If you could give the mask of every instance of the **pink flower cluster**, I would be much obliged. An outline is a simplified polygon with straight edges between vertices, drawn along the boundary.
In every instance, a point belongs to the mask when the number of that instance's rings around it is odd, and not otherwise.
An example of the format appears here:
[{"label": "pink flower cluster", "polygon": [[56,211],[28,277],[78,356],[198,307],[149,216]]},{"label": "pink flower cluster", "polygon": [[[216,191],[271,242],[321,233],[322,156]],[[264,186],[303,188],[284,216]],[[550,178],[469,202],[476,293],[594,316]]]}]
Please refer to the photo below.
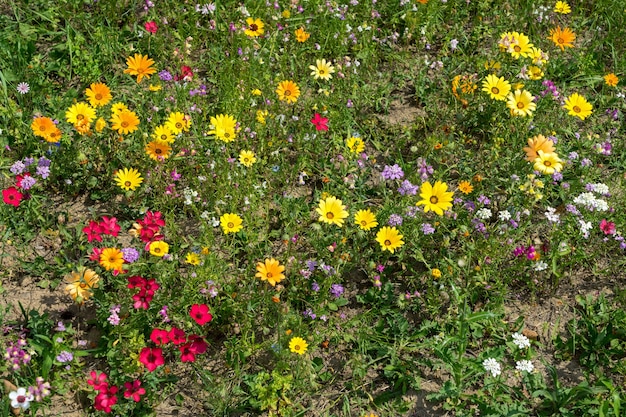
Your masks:
[{"label": "pink flower cluster", "polygon": [[[106,413],[111,413],[113,405],[117,404],[118,398],[116,394],[119,390],[117,386],[109,386],[107,379],[107,375],[103,372],[98,374],[95,370],[90,372],[91,378],[86,382],[90,385],[98,392],[94,401],[94,407],[96,410],[103,411]],[[141,381],[137,379],[131,382],[125,382],[124,385],[125,390],[123,394],[125,398],[132,398],[133,401],[138,402],[140,401],[142,395],[146,393],[145,389],[141,387]]]},{"label": "pink flower cluster", "polygon": [[139,291],[132,298],[134,301],[133,307],[136,309],[142,309],[146,310],[148,309],[156,291],[160,288],[160,286],[155,279],[147,279],[140,276],[132,276],[128,278],[127,288],[132,289],[139,288]]},{"label": "pink flower cluster", "polygon": [[81,230],[87,235],[88,242],[97,241],[102,242],[102,235],[109,235],[117,237],[121,228],[117,222],[117,220],[115,217],[111,217],[103,216],[101,221],[98,222],[91,220],[88,225]]}]

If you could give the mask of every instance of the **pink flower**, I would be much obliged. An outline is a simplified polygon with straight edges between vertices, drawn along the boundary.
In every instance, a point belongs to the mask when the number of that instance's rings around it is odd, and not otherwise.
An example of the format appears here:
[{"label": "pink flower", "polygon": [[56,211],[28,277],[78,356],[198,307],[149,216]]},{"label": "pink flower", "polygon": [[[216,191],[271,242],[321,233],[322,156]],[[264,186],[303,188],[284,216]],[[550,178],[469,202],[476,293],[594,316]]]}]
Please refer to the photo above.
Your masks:
[{"label": "pink flower", "polygon": [[167,344],[170,340],[169,341],[168,331],[161,329],[159,329],[155,328],[151,333],[150,338],[155,344],[159,345],[163,344]]},{"label": "pink flower", "polygon": [[153,34],[157,33],[158,27],[155,21],[148,21],[150,22],[146,22],[144,26],[146,30],[147,31]]},{"label": "pink flower", "polygon": [[9,188],[2,191],[3,199],[6,204],[12,205],[17,208],[19,205],[23,197],[23,194],[14,187],[9,187]]},{"label": "pink flower", "polygon": [[93,249],[92,247],[92,253],[89,258],[90,260],[95,262],[99,262],[101,253],[103,252],[104,248],[98,248],[94,247]]},{"label": "pink flower", "polygon": [[95,371],[91,371],[90,376],[91,374],[91,380],[90,378],[87,382],[88,384],[93,386],[93,388],[97,391],[106,390],[108,387],[108,383],[106,382],[107,378],[107,375],[103,372],[99,374]]},{"label": "pink flower", "polygon": [[97,410],[103,411],[106,413],[111,413],[111,407],[117,403],[117,398],[116,394],[118,390],[117,386],[113,386],[101,391],[96,397],[94,401],[94,408]]},{"label": "pink flower", "polygon": [[186,337],[185,332],[181,329],[174,327],[173,326],[171,330],[170,330],[168,335],[170,340],[173,344],[178,345],[186,342]]},{"label": "pink flower", "polygon": [[310,120],[312,124],[314,124],[316,128],[317,131],[327,131],[328,129],[328,118],[326,118],[322,117],[319,113],[315,113],[314,117]]},{"label": "pink flower", "polygon": [[87,226],[82,229],[83,233],[87,234],[88,243],[94,240],[102,242],[101,234],[104,232],[100,224],[92,220],[91,220]]},{"label": "pink flower", "polygon": [[159,366],[164,365],[164,360],[161,348],[154,348],[144,347],[141,351],[139,356],[139,360],[151,373]]},{"label": "pink flower", "polygon": [[195,362],[196,355],[206,352],[208,344],[200,337],[196,335],[189,336],[189,341],[179,347],[181,354],[181,362]]},{"label": "pink flower", "polygon": [[117,219],[115,217],[111,217],[103,216],[101,221],[99,225],[102,231],[102,233],[114,236],[118,236],[118,234],[121,228],[117,223]]},{"label": "pink flower", "polygon": [[133,307],[136,309],[142,309],[147,310],[153,298],[153,293],[149,292],[142,288],[138,293],[132,296],[132,298],[134,301]]},{"label": "pink flower", "polygon": [[213,316],[209,312],[209,307],[205,304],[195,304],[191,306],[190,314],[191,318],[195,320],[201,326],[211,321]]},{"label": "pink flower", "polygon": [[132,398],[135,402],[139,402],[141,398],[140,397],[146,393],[145,389],[141,387],[141,381],[136,379],[133,383],[129,382],[123,383],[126,390],[124,393],[125,398]]},{"label": "pink flower", "polygon": [[611,235],[615,233],[616,229],[615,223],[607,221],[606,219],[603,219],[600,224],[600,229],[607,235]]}]

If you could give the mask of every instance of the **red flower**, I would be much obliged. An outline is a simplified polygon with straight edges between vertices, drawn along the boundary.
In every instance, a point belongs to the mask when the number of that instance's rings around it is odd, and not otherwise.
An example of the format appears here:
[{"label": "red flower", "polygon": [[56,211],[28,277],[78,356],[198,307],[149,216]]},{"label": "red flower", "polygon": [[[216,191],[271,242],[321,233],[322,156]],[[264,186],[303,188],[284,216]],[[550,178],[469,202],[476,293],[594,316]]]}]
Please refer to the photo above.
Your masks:
[{"label": "red flower", "polygon": [[600,224],[600,229],[607,235],[611,235],[615,233],[616,229],[615,223],[607,221],[606,219],[603,219]]},{"label": "red flower", "polygon": [[117,393],[118,389],[115,385],[106,390],[102,390],[96,397],[94,401],[94,408],[97,410],[103,411],[106,413],[111,413],[111,407],[117,403],[117,397],[114,395]]},{"label": "red flower", "polygon": [[197,335],[193,335],[189,336],[189,338],[190,343],[191,341],[193,351],[197,354],[201,354],[206,352],[208,345],[205,340],[201,337]]},{"label": "red flower", "polygon": [[92,242],[94,240],[102,242],[101,232],[103,234],[103,230],[100,224],[92,220],[91,219],[88,226],[84,227],[82,230],[87,236],[88,242]]},{"label": "red flower", "polygon": [[173,344],[178,345],[184,343],[186,340],[186,336],[184,331],[178,328],[174,327],[172,327],[168,334],[170,340]]},{"label": "red flower", "polygon": [[151,333],[150,338],[154,343],[158,345],[163,344],[167,344],[170,340],[169,341],[168,331],[161,329],[156,329],[155,327]]},{"label": "red flower", "polygon": [[106,382],[107,376],[104,372],[103,372],[99,374],[95,371],[91,371],[90,376],[91,374],[91,380],[90,378],[87,382],[88,384],[93,386],[93,387],[96,391],[107,390],[108,388],[108,383]]},{"label": "red flower", "polygon": [[128,277],[128,282],[127,286],[129,289],[138,288],[144,289],[144,288],[146,281],[143,277],[139,276],[130,276],[132,277]]},{"label": "red flower", "polygon": [[191,81],[193,74],[192,69],[188,66],[182,66],[181,69],[181,74],[175,76],[175,81],[183,80],[187,81]]},{"label": "red flower", "polygon": [[150,22],[146,22],[144,26],[146,30],[147,31],[153,34],[157,33],[158,27],[155,21],[148,21]]},{"label": "red flower", "polygon": [[125,398],[132,398],[135,402],[139,402],[141,398],[140,397],[146,393],[145,389],[141,387],[141,381],[136,379],[133,383],[129,382],[123,383],[126,390],[124,393]]},{"label": "red flower", "polygon": [[9,187],[9,188],[2,191],[4,203],[12,205],[17,208],[19,205],[23,197],[23,194],[14,187]]},{"label": "red flower", "polygon": [[209,307],[205,304],[193,304],[190,311],[190,316],[201,326],[211,321],[213,316],[209,312]]},{"label": "red flower", "polygon": [[327,131],[328,129],[328,118],[326,118],[322,117],[319,113],[315,113],[314,117],[310,120],[312,124],[314,124],[316,128],[317,131]]},{"label": "red flower", "polygon": [[133,295],[132,299],[134,300],[133,308],[138,309],[143,309],[147,310],[150,307],[149,303],[153,300],[153,293],[149,292],[142,288],[137,294]]},{"label": "red flower", "polygon": [[145,280],[143,287],[149,294],[153,295],[160,287],[160,286],[156,281],[155,279],[148,279],[150,280]]},{"label": "red flower", "polygon": [[98,248],[94,247],[93,249],[92,247],[92,253],[89,257],[90,260],[95,262],[99,262],[101,253],[103,252],[104,248]]},{"label": "red flower", "polygon": [[114,236],[118,236],[118,234],[121,228],[119,224],[117,224],[117,220],[115,217],[111,217],[103,216],[102,220],[99,224],[100,228],[101,226],[102,233]]},{"label": "red flower", "polygon": [[159,366],[164,365],[164,360],[161,348],[154,348],[144,347],[141,351],[139,357],[139,361],[151,372],[155,370]]}]

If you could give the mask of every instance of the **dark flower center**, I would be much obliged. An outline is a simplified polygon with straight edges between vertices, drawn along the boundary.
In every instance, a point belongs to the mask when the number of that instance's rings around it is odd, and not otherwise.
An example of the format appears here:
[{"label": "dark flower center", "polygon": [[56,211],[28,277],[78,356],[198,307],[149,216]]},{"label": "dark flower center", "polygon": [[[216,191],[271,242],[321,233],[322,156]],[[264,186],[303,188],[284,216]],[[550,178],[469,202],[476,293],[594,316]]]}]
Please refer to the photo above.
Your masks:
[{"label": "dark flower center", "polygon": [[431,196],[429,200],[431,204],[437,204],[439,200],[438,201],[438,197],[434,196]]},{"label": "dark flower center", "polygon": [[517,107],[518,109],[522,109],[526,106],[525,105],[524,103],[520,101],[520,102],[517,103]]},{"label": "dark flower center", "polygon": [[334,214],[331,212],[327,212],[326,216],[327,218],[332,220],[334,218]]},{"label": "dark flower center", "polygon": [[132,184],[130,181],[126,181],[124,184],[126,187],[130,187]]},{"label": "dark flower center", "polygon": [[491,92],[494,94],[499,94],[499,89],[496,87],[492,87]]},{"label": "dark flower center", "polygon": [[574,112],[579,113],[581,112],[581,108],[578,106],[574,106],[573,109]]},{"label": "dark flower center", "polygon": [[384,241],[384,245],[386,246],[390,246],[391,245],[391,241],[388,239]]},{"label": "dark flower center", "polygon": [[233,222],[229,222],[227,225],[228,228],[234,228],[234,224]]}]

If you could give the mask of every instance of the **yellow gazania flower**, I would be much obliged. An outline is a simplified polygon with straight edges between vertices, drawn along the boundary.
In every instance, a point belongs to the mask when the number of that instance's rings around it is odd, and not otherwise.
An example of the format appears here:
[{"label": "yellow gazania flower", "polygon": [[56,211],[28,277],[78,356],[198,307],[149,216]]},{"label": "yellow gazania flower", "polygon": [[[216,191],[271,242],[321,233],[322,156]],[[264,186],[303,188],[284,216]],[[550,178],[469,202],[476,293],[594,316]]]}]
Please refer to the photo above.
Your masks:
[{"label": "yellow gazania flower", "polygon": [[223,141],[227,143],[232,142],[236,137],[236,125],[237,121],[233,116],[226,114],[227,115],[221,114],[210,118],[210,123],[213,129],[208,131],[208,134],[216,136],[216,138]]},{"label": "yellow gazania flower", "polygon": [[568,114],[574,116],[579,117],[582,121],[587,117],[592,114],[592,105],[581,95],[577,93],[572,93],[565,101],[564,109],[568,110]]},{"label": "yellow gazania flower", "polygon": [[376,236],[376,240],[380,245],[383,251],[387,250],[393,253],[405,243],[402,241],[403,235],[399,233],[396,227],[392,227],[384,226],[378,231]]},{"label": "yellow gazania flower", "polygon": [[424,212],[433,211],[440,216],[442,216],[444,211],[452,208],[453,192],[447,192],[448,185],[438,180],[433,187],[429,182],[424,182],[420,188],[420,195],[422,199],[415,204],[418,205],[424,205]]},{"label": "yellow gazania flower", "polygon": [[175,136],[185,131],[188,131],[191,124],[191,120],[184,115],[186,114],[179,112],[171,112],[165,124]]},{"label": "yellow gazania flower", "polygon": [[124,103],[120,102],[116,102],[118,103],[114,103],[111,107],[111,113],[114,114],[120,113],[120,112],[129,110],[127,106]]},{"label": "yellow gazania flower", "polygon": [[284,272],[285,268],[278,260],[272,259],[267,259],[263,262],[258,262],[256,267],[257,271],[255,277],[259,278],[263,281],[267,281],[270,285],[274,286],[285,278]]},{"label": "yellow gazania flower", "polygon": [[554,12],[562,14],[569,14],[571,11],[571,9],[567,2],[563,1],[557,1],[554,8]]},{"label": "yellow gazania flower", "polygon": [[220,224],[225,234],[232,233],[236,233],[242,229],[242,219],[239,215],[232,213],[226,213],[220,217]]},{"label": "yellow gazania flower", "polygon": [[244,32],[247,36],[252,37],[258,37],[264,34],[264,24],[259,18],[255,19],[250,17],[246,19],[247,27]]},{"label": "yellow gazania flower", "polygon": [[109,270],[121,271],[123,268],[124,260],[122,251],[116,248],[105,248],[100,255],[99,263],[103,267],[108,271]]},{"label": "yellow gazania flower", "polygon": [[81,125],[85,124],[89,125],[95,118],[96,114],[95,110],[86,103],[82,102],[78,102],[69,108],[66,113],[66,119],[68,123],[75,125]]},{"label": "yellow gazania flower", "polygon": [[458,184],[458,188],[460,192],[466,195],[470,194],[473,190],[474,188],[469,181],[462,181]]},{"label": "yellow gazania flower", "polygon": [[575,33],[567,27],[563,29],[559,26],[550,30],[550,36],[548,39],[552,40],[556,46],[558,46],[563,52],[565,47],[574,48],[573,42],[575,41],[576,37]]},{"label": "yellow gazania flower", "polygon": [[511,90],[511,86],[509,82],[504,79],[504,77],[497,77],[496,75],[490,74],[485,79],[482,84],[483,86],[482,91],[488,93],[492,99],[501,101],[505,101],[507,96]]},{"label": "yellow gazania flower", "polygon": [[309,39],[310,35],[304,28],[300,27],[295,32],[296,40],[301,43],[303,43],[307,40]]},{"label": "yellow gazania flower", "polygon": [[152,135],[153,139],[156,140],[165,142],[169,143],[173,143],[175,141],[173,132],[165,125],[160,125],[155,128],[155,129]]},{"label": "yellow gazania flower", "polygon": [[528,146],[523,148],[526,155],[525,159],[529,162],[534,162],[538,156],[538,151],[542,151],[545,153],[551,153],[555,151],[554,142],[542,135],[537,135],[527,140]]},{"label": "yellow gazania flower", "polygon": [[111,92],[109,88],[106,84],[102,83],[92,83],[89,88],[86,89],[85,93],[87,97],[90,104],[94,107],[103,106],[107,104],[111,101],[112,97]]},{"label": "yellow gazania flower", "polygon": [[279,83],[279,84],[276,90],[278,96],[280,101],[286,101],[290,103],[295,103],[300,95],[300,90],[297,84],[292,81],[283,81]]},{"label": "yellow gazania flower", "polygon": [[614,73],[609,73],[603,77],[607,86],[614,87],[618,85],[619,79]]},{"label": "yellow gazania flower", "polygon": [[362,153],[365,149],[364,142],[361,138],[357,137],[351,137],[347,139],[346,144],[349,149],[351,153],[358,154]]},{"label": "yellow gazania flower", "polygon": [[143,77],[150,78],[150,75],[155,73],[156,69],[152,67],[155,61],[146,56],[139,54],[135,54],[134,57],[127,57],[127,64],[128,68],[123,72],[128,74],[137,76],[137,83],[140,83]]},{"label": "yellow gazania flower", "polygon": [[484,64],[485,69],[488,70],[492,69],[497,71],[501,69],[501,64],[498,62],[494,60],[486,60]]},{"label": "yellow gazania flower", "polygon": [[533,168],[541,173],[551,175],[555,172],[560,172],[563,167],[562,162],[556,153],[545,153],[539,149],[537,158],[535,159]]},{"label": "yellow gazania flower", "polygon": [[316,65],[308,66],[312,70],[311,75],[316,79],[330,80],[332,78],[332,74],[336,71],[329,61],[328,63],[325,59],[316,60]]},{"label": "yellow gazania flower", "polygon": [[36,117],[31,124],[31,128],[34,135],[44,138],[48,137],[56,128],[56,126],[51,118],[42,116],[40,117]]},{"label": "yellow gazania flower", "polygon": [[139,187],[143,181],[140,172],[134,168],[125,168],[117,171],[115,175],[115,180],[118,186],[124,190],[128,191],[132,191]]},{"label": "yellow gazania flower", "polygon": [[527,73],[530,80],[537,80],[541,79],[544,75],[544,73],[541,68],[540,68],[536,66],[530,66]]},{"label": "yellow gazania flower", "polygon": [[528,91],[524,90],[515,90],[515,93],[509,93],[507,100],[507,106],[510,110],[512,115],[519,116],[531,116],[533,111],[536,109],[536,105],[533,101],[534,97]]},{"label": "yellow gazania flower", "polygon": [[187,253],[185,260],[186,263],[191,265],[196,266],[200,264],[201,262],[200,258],[198,255],[198,254],[190,252],[191,253]]},{"label": "yellow gazania flower", "polygon": [[292,353],[296,353],[300,355],[306,353],[308,347],[308,343],[303,339],[299,337],[294,337],[290,340],[289,344],[289,348]]},{"label": "yellow gazania flower", "polygon": [[239,155],[239,162],[243,165],[247,167],[251,167],[256,161],[257,159],[254,152],[246,150],[242,150]]},{"label": "yellow gazania flower", "polygon": [[266,117],[268,116],[269,112],[266,110],[257,110],[256,113],[256,121],[264,125],[266,124]]},{"label": "yellow gazania flower", "polygon": [[66,276],[65,279],[68,283],[65,288],[65,292],[69,294],[75,302],[82,304],[91,297],[94,295],[92,289],[99,287],[99,276],[95,271],[81,266],[77,271]]},{"label": "yellow gazania flower", "polygon": [[368,209],[360,210],[356,212],[354,218],[356,226],[357,225],[363,230],[369,230],[379,225],[378,224],[375,214]]},{"label": "yellow gazania flower", "polygon": [[169,157],[169,154],[172,148],[170,147],[168,143],[160,140],[156,140],[148,143],[145,149],[147,155],[152,159],[158,161],[163,161]]},{"label": "yellow gazania flower", "polygon": [[344,219],[348,217],[348,213],[345,209],[345,207],[342,203],[342,201],[333,196],[329,196],[320,200],[319,205],[316,209],[316,211],[320,216],[318,221],[330,224],[334,224],[340,227],[344,224]]},{"label": "yellow gazania flower", "polygon": [[513,57],[517,59],[521,56],[522,57],[528,57],[528,56],[533,45],[525,34],[516,32],[513,32],[508,51]]},{"label": "yellow gazania flower", "polygon": [[149,246],[149,253],[155,256],[162,257],[169,252],[169,246],[166,242],[162,241],[152,241]]},{"label": "yellow gazania flower", "polygon": [[544,65],[548,60],[548,56],[545,52],[538,48],[534,47],[530,49],[528,56],[532,61],[533,64],[540,67]]},{"label": "yellow gazania flower", "polygon": [[118,131],[119,134],[126,134],[131,133],[137,130],[140,122],[135,112],[129,110],[126,110],[113,114],[110,120],[111,124],[112,124],[111,128]]},{"label": "yellow gazania flower", "polygon": [[96,132],[100,133],[105,128],[107,124],[104,118],[101,117],[96,120],[95,127]]}]

